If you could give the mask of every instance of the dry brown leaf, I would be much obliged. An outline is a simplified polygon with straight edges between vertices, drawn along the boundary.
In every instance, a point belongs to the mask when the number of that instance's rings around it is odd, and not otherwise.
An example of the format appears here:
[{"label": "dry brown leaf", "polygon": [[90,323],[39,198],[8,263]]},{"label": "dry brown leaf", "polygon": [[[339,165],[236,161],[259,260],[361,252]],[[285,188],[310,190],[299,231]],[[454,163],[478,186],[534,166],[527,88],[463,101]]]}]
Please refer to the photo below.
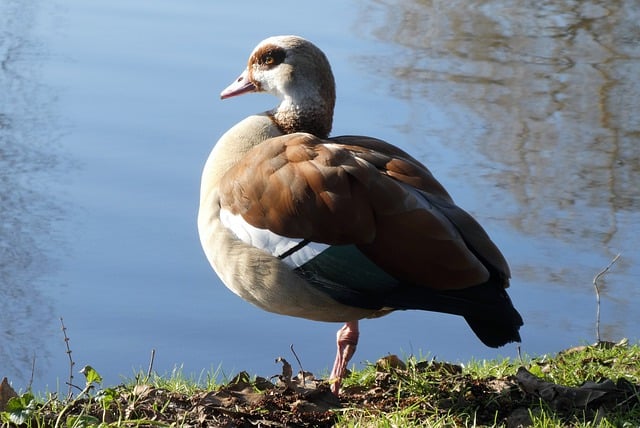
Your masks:
[{"label": "dry brown leaf", "polygon": [[4,377],[0,385],[0,411],[4,411],[8,402],[11,398],[17,397],[18,395],[9,383],[7,377]]},{"label": "dry brown leaf", "polygon": [[392,368],[395,369],[406,370],[406,364],[396,355],[388,355],[377,360],[375,364],[376,370],[381,371],[387,371]]},{"label": "dry brown leaf", "polygon": [[573,407],[586,407],[609,396],[616,396],[621,392],[613,381],[607,379],[602,382],[587,382],[583,385],[579,387],[569,387],[542,380],[531,373],[523,367],[520,367],[516,375],[517,380],[525,392],[537,395],[556,409],[565,409]]}]

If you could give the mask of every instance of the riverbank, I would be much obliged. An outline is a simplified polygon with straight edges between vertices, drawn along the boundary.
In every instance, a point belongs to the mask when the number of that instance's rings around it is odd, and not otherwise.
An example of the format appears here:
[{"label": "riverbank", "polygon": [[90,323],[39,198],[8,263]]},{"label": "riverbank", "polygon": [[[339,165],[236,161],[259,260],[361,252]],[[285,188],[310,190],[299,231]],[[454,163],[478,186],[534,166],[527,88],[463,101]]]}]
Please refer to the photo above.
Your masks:
[{"label": "riverbank", "polygon": [[270,378],[249,375],[243,372],[220,384],[216,382],[216,373],[210,373],[197,381],[177,371],[163,376],[153,373],[142,373],[124,384],[110,387],[102,384],[99,373],[89,367],[83,369],[84,384],[65,392],[42,395],[32,392],[17,394],[5,380],[0,388],[0,413],[3,426],[113,427],[148,426],[338,426],[342,427],[441,426],[523,426],[546,427],[575,426],[640,427],[640,346],[622,341],[616,344],[607,342],[570,348],[557,354],[513,360],[475,361],[462,365],[436,361],[389,356],[349,375],[339,400],[330,393],[326,380],[318,380],[311,374],[292,376],[291,364],[281,359],[282,373]]}]

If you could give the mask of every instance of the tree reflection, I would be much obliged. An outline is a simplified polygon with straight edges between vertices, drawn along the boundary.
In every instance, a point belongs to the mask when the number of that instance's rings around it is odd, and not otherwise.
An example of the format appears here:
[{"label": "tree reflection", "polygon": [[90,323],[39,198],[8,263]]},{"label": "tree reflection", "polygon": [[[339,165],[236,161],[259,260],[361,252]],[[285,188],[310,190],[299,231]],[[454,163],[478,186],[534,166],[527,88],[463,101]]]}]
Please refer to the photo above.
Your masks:
[{"label": "tree reflection", "polygon": [[37,6],[22,2],[2,2],[0,6],[0,135],[0,375],[20,384],[29,380],[34,358],[37,368],[44,367],[50,352],[43,346],[47,335],[51,334],[52,307],[42,290],[45,278],[52,270],[54,257],[46,252],[57,244],[51,233],[52,222],[60,216],[59,207],[55,205],[46,183],[52,176],[59,162],[55,150],[56,137],[50,112],[51,94],[39,82],[38,58],[43,54],[31,32],[37,13]]},{"label": "tree reflection", "polygon": [[[405,99],[412,109],[405,130],[413,141],[449,148],[463,158],[454,175],[477,192],[486,192],[482,199],[493,206],[491,216],[508,223],[520,233],[601,254],[603,267],[619,250],[625,254],[616,268],[625,270],[618,305],[623,308],[631,298],[640,296],[633,285],[640,278],[640,258],[633,235],[640,227],[640,37],[640,10],[634,1],[552,1],[532,3],[524,1],[450,1],[410,0],[398,1],[365,1],[357,28],[392,46],[390,55],[361,58],[364,64],[386,76],[390,92]],[[597,270],[589,271],[577,278],[580,260],[570,260],[576,266],[536,266],[537,260],[517,266],[518,274],[544,284],[588,284]],[[487,180],[475,189],[478,176]],[[559,247],[553,251],[567,251]]]}]

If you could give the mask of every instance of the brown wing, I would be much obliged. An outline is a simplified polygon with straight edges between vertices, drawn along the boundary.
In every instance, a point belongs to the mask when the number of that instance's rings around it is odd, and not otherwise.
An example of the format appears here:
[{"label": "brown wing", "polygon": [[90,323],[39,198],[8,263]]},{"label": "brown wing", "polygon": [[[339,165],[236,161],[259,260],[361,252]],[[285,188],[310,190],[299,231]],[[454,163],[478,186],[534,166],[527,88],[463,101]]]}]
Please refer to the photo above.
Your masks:
[{"label": "brown wing", "polygon": [[445,190],[426,168],[403,151],[382,141],[367,137],[347,136],[323,140],[308,134],[296,133],[267,140],[250,151],[221,181],[221,204],[256,227],[270,230],[280,235],[337,245],[354,244],[375,263],[390,274],[406,282],[438,289],[464,288],[487,281],[490,275],[488,265],[508,278],[508,267],[501,254],[480,226],[466,213],[455,205]]}]

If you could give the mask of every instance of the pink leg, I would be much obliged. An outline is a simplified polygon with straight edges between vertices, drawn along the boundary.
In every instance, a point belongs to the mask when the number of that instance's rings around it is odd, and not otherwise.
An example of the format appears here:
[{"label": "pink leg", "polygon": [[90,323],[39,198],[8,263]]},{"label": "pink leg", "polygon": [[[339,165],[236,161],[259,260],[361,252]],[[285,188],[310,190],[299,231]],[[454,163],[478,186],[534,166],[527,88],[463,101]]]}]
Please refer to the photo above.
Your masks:
[{"label": "pink leg", "polygon": [[337,332],[337,353],[335,362],[331,374],[330,379],[333,383],[331,385],[331,390],[337,397],[339,394],[341,383],[343,377],[348,363],[356,350],[359,336],[359,332],[358,321],[349,321]]}]

